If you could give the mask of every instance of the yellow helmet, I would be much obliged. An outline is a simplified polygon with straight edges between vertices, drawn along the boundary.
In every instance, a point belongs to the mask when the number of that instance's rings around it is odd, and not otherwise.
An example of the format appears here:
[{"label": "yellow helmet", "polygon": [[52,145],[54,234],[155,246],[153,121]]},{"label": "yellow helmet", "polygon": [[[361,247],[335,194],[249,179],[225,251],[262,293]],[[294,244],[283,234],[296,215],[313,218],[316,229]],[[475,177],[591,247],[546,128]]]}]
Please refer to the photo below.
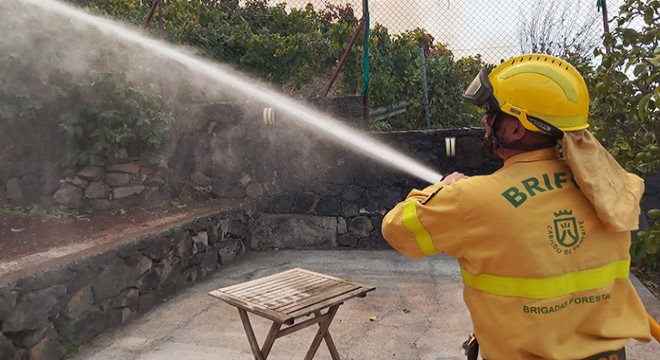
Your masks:
[{"label": "yellow helmet", "polygon": [[540,54],[528,54],[512,58],[495,67],[490,73],[483,68],[462,96],[479,106],[487,106],[491,109],[501,111],[517,118],[527,130],[554,134],[588,128],[589,95],[587,87],[583,78],[573,66],[564,60],[550,55]]}]

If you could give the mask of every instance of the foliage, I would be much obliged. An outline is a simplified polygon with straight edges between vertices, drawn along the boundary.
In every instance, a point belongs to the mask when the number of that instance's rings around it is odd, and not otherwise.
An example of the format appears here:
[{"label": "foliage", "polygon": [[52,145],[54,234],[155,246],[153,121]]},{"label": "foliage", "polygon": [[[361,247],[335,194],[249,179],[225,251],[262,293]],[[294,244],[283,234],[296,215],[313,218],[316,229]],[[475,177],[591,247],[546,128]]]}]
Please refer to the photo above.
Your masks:
[{"label": "foliage", "polygon": [[[172,0],[167,2],[163,13],[166,36],[170,41],[196,47],[207,57],[236,66],[241,70],[278,85],[284,85],[294,92],[310,81],[335,69],[359,23],[351,6],[326,4],[324,8],[316,9],[310,4],[301,9],[293,8],[287,9],[284,3],[270,5],[268,0],[228,1],[202,0]],[[419,46],[425,49],[432,127],[467,126],[479,124],[479,110],[461,101],[461,93],[478,71],[473,65],[467,73],[470,62],[482,65],[481,59],[462,59],[455,63],[452,53],[443,45],[434,45],[432,37],[421,28],[393,36],[383,26],[376,24],[370,36],[370,103],[372,107],[391,106],[403,101],[413,102],[403,123],[390,124],[386,122],[374,124],[374,128],[425,128]],[[362,87],[363,32],[348,55],[342,68],[343,74],[334,90],[334,96],[357,95]],[[121,5],[121,1],[75,0],[77,3],[141,25],[148,11],[148,6],[139,7],[138,2]],[[157,32],[155,18],[150,29]]]},{"label": "foliage", "polygon": [[93,13],[102,14],[115,14],[120,19],[135,23],[143,21],[150,7],[152,1],[137,1],[115,0],[106,0],[102,1],[90,0],[66,0],[75,5],[85,7]]},{"label": "foliage", "polygon": [[[302,9],[295,8],[287,10],[284,3],[270,6],[267,0],[249,0],[241,4],[236,0],[223,1],[209,0],[172,0],[166,2],[162,17],[168,41],[197,47],[206,57],[236,66],[242,70],[277,84],[292,83],[294,88],[298,88],[317,74],[332,68],[341,57],[344,45],[348,42],[358,22],[350,5],[339,6],[329,5],[320,10],[315,10],[311,4]],[[142,26],[149,10],[149,3],[120,0],[109,1],[91,0],[74,0],[78,4]],[[157,22],[154,17],[149,28],[158,34]]]},{"label": "foliage", "polygon": [[589,17],[582,21],[578,10],[582,7],[581,0],[567,2],[556,0],[547,1],[537,0],[531,6],[531,10],[528,15],[522,14],[518,29],[521,53],[542,53],[549,54],[563,58],[577,57],[583,60],[590,59],[593,51],[599,44],[599,24],[595,12]]},{"label": "foliage", "polygon": [[[392,105],[405,101],[412,102],[402,123],[391,123],[386,128],[420,129],[426,127],[421,66],[421,48],[424,55],[429,99],[429,110],[432,128],[450,127],[464,127],[479,124],[479,109],[462,101],[462,93],[483,64],[480,58],[465,58],[455,62],[452,53],[444,44],[433,44],[433,37],[422,29],[415,29],[391,37],[386,28],[377,24],[371,33],[370,62],[371,69],[370,92],[370,104],[375,107]],[[359,79],[358,74],[350,74],[347,79]],[[358,84],[350,84],[355,90]],[[382,122],[378,127],[383,127]]]},{"label": "foliage", "polygon": [[162,98],[157,95],[147,95],[138,85],[128,81],[126,72],[108,69],[104,71],[91,70],[87,77],[80,80],[67,91],[67,96],[76,99],[78,106],[68,107],[60,116],[60,125],[72,138],[75,146],[69,157],[64,159],[67,164],[74,165],[94,164],[105,161],[115,162],[138,158],[149,164],[156,164],[162,159],[159,150],[163,149],[168,124],[172,122],[172,115],[162,110],[164,106]]},{"label": "foliage", "polygon": [[75,354],[79,347],[79,342],[72,337],[68,337],[60,340],[57,346],[57,354],[59,359],[69,359]]},{"label": "foliage", "polygon": [[[602,64],[595,70],[592,92],[592,129],[605,144],[616,159],[630,171],[643,175],[657,171],[660,161],[660,111],[658,107],[660,99],[660,91],[658,87],[660,80],[660,29],[657,25],[660,20],[660,0],[625,0],[619,15],[612,20],[617,25],[604,40],[611,49],[610,55],[597,50],[595,55],[602,56]],[[660,268],[660,221],[656,208],[647,214],[651,224],[647,229],[637,232],[638,240],[634,243],[631,251],[634,258],[643,260],[653,268]]]},{"label": "foliage", "polygon": [[[152,84],[137,84],[130,72],[124,69],[129,57],[117,58],[116,53],[131,50],[107,40],[102,50],[96,51],[79,44],[83,40],[80,32],[89,31],[64,19],[52,18],[46,30],[36,25],[40,15],[37,8],[28,14],[17,6],[5,2],[3,10],[12,14],[1,21],[0,29],[4,35],[0,41],[0,121],[3,126],[0,135],[5,150],[12,152],[2,156],[8,161],[25,158],[37,151],[46,151],[49,160],[62,162],[66,165],[84,165],[107,161],[140,160],[146,163],[157,163],[165,141],[167,128],[172,119]],[[34,50],[39,48],[39,56],[35,56]]]}]

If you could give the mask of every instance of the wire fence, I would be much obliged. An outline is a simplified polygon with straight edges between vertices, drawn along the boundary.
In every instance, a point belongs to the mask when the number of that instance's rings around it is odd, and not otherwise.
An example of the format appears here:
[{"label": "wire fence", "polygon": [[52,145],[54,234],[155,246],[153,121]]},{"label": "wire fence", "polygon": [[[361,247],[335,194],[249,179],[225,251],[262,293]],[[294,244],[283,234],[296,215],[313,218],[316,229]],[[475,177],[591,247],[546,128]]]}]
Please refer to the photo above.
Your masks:
[{"label": "wire fence", "polygon": [[[445,65],[444,60],[429,61],[429,90],[444,99],[460,99],[460,91],[484,63],[494,65],[511,57],[530,52],[543,53],[595,63],[594,49],[603,47],[603,34],[608,31],[609,20],[618,15],[618,9],[624,0],[562,0],[143,0],[136,9],[142,12],[137,18],[144,18],[145,8],[150,9],[145,25],[171,40],[199,48],[212,59],[229,63],[269,81],[282,86],[283,90],[305,97],[327,96],[330,90],[334,96],[363,96],[365,108],[389,107],[404,100],[420,108],[409,115],[419,122],[423,104],[428,128],[430,117],[444,123],[465,113],[459,103],[433,103],[422,97],[419,83],[424,85],[423,95],[427,96],[427,79],[417,79],[419,74],[426,75],[423,58],[432,53],[444,57],[448,48],[457,66]],[[384,50],[378,46],[385,42],[395,42],[399,36],[405,45]],[[408,46],[412,38],[419,42],[418,48]],[[365,23],[373,36],[365,38]],[[100,0],[69,0],[83,2]]]},{"label": "wire fence", "polygon": [[[551,53],[561,56],[567,50],[588,59],[595,47],[602,47],[602,37],[608,26],[606,21],[617,15],[624,0],[517,0],[308,0],[202,0],[188,2],[197,6],[215,6],[221,9],[223,3],[233,3],[239,6],[257,2],[270,6],[284,6],[287,11],[301,10],[311,6],[316,12],[331,7],[351,7],[358,20],[368,8],[371,29],[379,24],[387,28],[390,34],[399,34],[416,29],[422,29],[431,35],[436,44],[444,44],[452,51],[456,59],[479,55],[487,63],[497,63],[504,59],[531,51]],[[167,8],[169,2],[179,2],[183,0],[160,0],[161,7],[153,6],[148,20],[154,25],[160,21],[161,28],[163,7]],[[141,0],[142,7],[158,4],[156,0]],[[233,54],[219,55],[229,57]]]},{"label": "wire fence", "polygon": [[[409,104],[403,124],[383,123],[384,128],[404,126],[451,126],[453,120],[463,125],[480,117],[464,108],[460,100],[462,91],[482,66],[497,64],[510,57],[529,52],[545,53],[575,60],[597,63],[593,50],[603,47],[603,36],[610,20],[618,15],[618,9],[626,0],[562,0],[138,0],[67,0],[133,23],[138,23],[167,40],[195,48],[201,54],[213,60],[227,63],[258,78],[268,81],[289,94],[304,98],[337,97],[361,97],[364,120],[370,120],[369,112],[403,103]],[[427,93],[435,94],[430,100]]]},{"label": "wire fence", "polygon": [[[368,2],[370,21],[372,29],[376,23],[385,26],[393,35],[418,28],[426,30],[434,39],[436,43],[446,44],[457,59],[479,54],[486,62],[497,63],[504,59],[531,51],[547,51],[560,52],[559,47],[590,55],[595,47],[602,47],[601,39],[604,31],[603,10],[608,19],[616,15],[623,0],[611,0],[607,3],[603,0],[401,0],[373,0]],[[320,9],[329,4],[336,5],[351,4],[358,18],[362,12],[364,0],[271,0],[272,4],[286,4],[287,8],[303,8],[311,3],[315,9]]]}]

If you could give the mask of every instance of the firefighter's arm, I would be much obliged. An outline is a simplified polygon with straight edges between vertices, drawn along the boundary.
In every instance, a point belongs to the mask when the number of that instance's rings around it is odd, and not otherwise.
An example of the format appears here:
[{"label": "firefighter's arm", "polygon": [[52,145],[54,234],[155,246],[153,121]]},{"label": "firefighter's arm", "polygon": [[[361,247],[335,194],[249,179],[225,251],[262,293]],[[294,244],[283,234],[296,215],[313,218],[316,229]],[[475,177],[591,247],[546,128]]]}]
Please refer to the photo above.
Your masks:
[{"label": "firefighter's arm", "polygon": [[401,253],[409,257],[418,258],[438,253],[427,229],[422,223],[420,214],[426,214],[428,209],[427,202],[429,201],[445,187],[456,181],[466,178],[468,177],[460,173],[454,173],[444,178],[441,182],[429,186],[422,190],[414,189],[409,193],[405,200],[396,205],[393,209],[388,212],[383,219],[382,228],[382,232],[383,236],[390,245]]},{"label": "firefighter's arm", "polygon": [[420,248],[416,235],[419,231],[420,224],[415,214],[417,205],[422,203],[428,198],[442,189],[443,183],[437,183],[422,190],[414,189],[409,193],[405,200],[399,203],[384,216],[382,224],[382,233],[384,238],[391,246],[404,255],[414,258],[419,258],[431,255],[426,253]]}]

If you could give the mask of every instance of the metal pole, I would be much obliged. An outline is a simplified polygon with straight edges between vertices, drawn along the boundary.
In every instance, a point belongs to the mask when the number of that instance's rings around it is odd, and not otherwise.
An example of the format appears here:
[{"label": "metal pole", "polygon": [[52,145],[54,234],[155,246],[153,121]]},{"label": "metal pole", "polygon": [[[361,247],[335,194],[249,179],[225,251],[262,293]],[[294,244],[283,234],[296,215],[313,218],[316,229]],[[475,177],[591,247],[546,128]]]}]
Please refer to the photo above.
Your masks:
[{"label": "metal pole", "polygon": [[164,36],[163,15],[163,1],[165,0],[159,0],[158,3],[159,26],[159,33],[161,38],[165,37]]},{"label": "metal pole", "polygon": [[342,68],[346,60],[346,59],[350,52],[356,41],[358,36],[362,30],[364,26],[365,18],[362,18],[359,23],[351,39],[349,44],[344,53],[340,61],[333,74],[331,79],[324,92],[323,96],[325,97],[327,96],[335,81],[341,68]]},{"label": "metal pole", "polygon": [[431,127],[430,120],[430,116],[428,96],[427,80],[426,75],[425,58],[424,47],[420,45],[419,49],[420,53],[420,58],[421,70],[423,86],[423,101],[425,113],[426,127],[429,128]]},{"label": "metal pole", "polygon": [[150,23],[156,8],[160,1],[161,0],[153,0],[151,4],[151,6],[144,24],[142,28],[147,29]]},{"label": "metal pole", "polygon": [[[368,0],[362,0],[363,10],[363,19],[365,20],[363,24],[364,28],[364,48],[367,49],[369,44],[369,28],[368,30],[369,22],[367,20],[369,16],[368,9]],[[369,96],[368,91],[363,95],[363,119],[365,126],[369,126]],[[367,50],[365,50],[365,56],[368,56]]]},{"label": "metal pole", "polygon": [[[604,34],[607,35],[610,33],[608,21],[607,7],[605,1],[602,7],[602,17]],[[611,50],[609,44],[606,42],[605,44],[606,54],[610,54]]]}]

